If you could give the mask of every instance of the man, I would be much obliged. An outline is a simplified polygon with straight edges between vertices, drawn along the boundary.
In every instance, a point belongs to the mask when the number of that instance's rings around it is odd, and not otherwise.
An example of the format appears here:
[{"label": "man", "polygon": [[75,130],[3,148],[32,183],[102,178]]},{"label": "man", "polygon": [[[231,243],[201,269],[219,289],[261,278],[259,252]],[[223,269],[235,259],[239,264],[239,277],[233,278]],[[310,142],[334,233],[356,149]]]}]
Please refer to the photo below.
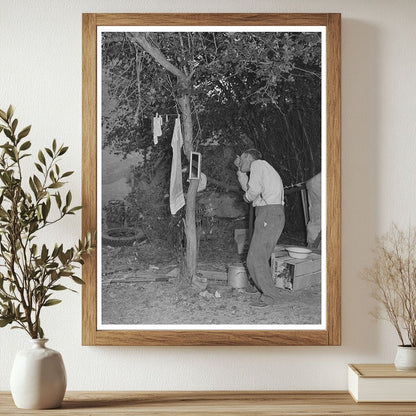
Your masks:
[{"label": "man", "polygon": [[[269,260],[283,229],[285,223],[284,206],[284,190],[282,181],[278,173],[269,163],[262,159],[261,153],[255,149],[249,149],[235,159],[234,163],[238,168],[237,176],[242,188],[245,192],[244,199],[247,203],[252,203],[255,208],[255,220],[254,229],[247,257],[247,267],[251,278],[256,288],[262,293],[258,301],[251,303],[252,306],[263,307],[277,303],[280,291],[274,286]],[[247,172],[251,172],[248,178]]]}]

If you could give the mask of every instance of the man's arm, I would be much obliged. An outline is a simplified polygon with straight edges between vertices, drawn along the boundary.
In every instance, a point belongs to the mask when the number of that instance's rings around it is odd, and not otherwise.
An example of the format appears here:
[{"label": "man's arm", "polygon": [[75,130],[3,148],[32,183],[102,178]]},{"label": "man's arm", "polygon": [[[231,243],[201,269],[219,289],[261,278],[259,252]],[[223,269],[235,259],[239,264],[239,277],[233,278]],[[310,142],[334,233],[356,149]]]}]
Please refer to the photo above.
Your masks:
[{"label": "man's arm", "polygon": [[247,174],[240,171],[237,171],[237,177],[242,189],[246,192],[248,189],[248,183],[249,181],[248,176]]},{"label": "man's arm", "polygon": [[259,197],[262,192],[262,181],[261,166],[255,161],[251,164],[250,175],[250,179],[248,180],[246,192],[244,196],[247,202],[253,202]]}]

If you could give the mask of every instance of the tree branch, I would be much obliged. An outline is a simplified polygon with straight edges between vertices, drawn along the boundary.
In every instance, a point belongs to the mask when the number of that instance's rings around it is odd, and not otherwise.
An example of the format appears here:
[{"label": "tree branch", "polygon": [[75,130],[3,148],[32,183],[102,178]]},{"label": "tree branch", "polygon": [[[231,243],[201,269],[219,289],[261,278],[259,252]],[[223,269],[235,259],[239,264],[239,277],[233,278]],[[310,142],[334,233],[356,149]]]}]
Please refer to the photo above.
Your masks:
[{"label": "tree branch", "polygon": [[169,61],[167,59],[163,53],[157,48],[151,45],[142,33],[136,33],[127,33],[127,35],[134,43],[139,45],[142,49],[151,55],[159,64],[178,78],[182,80],[186,80],[187,78],[186,74],[183,72]]}]

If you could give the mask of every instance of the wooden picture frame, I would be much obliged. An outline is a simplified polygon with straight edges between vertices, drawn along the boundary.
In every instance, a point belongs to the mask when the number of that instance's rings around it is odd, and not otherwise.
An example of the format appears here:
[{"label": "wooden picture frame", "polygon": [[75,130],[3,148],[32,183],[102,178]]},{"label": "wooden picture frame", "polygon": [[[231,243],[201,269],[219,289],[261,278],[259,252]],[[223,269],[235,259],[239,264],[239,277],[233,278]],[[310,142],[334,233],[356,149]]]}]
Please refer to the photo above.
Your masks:
[{"label": "wooden picture frame", "polygon": [[245,26],[300,26],[321,26],[325,28],[326,38],[326,216],[326,268],[326,321],[324,330],[253,330],[249,329],[237,330],[97,330],[97,254],[90,256],[83,267],[83,278],[85,282],[82,293],[82,345],[171,345],[204,346],[275,345],[341,345],[341,293],[340,289],[341,269],[341,245],[340,241],[341,223],[341,191],[340,187],[341,177],[340,163],[341,107],[340,89],[341,81],[340,69],[341,63],[341,15],[333,13],[307,14],[94,14],[83,14],[82,65],[82,87],[83,91],[82,104],[82,134],[83,138],[82,157],[83,172],[82,191],[82,199],[83,211],[82,224],[83,233],[97,228],[97,26]]}]

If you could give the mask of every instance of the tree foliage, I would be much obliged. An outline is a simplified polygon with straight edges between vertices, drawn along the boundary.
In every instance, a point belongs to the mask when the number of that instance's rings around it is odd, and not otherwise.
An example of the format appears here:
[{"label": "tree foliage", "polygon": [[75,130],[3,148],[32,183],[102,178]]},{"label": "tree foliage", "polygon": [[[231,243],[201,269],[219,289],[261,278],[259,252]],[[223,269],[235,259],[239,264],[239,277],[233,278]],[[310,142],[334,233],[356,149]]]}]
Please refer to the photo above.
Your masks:
[{"label": "tree foliage", "polygon": [[[191,81],[192,114],[194,121],[194,147],[201,151],[201,146],[213,143],[240,151],[250,146],[259,148],[282,175],[286,185],[307,179],[320,171],[321,99],[321,41],[319,33],[311,32],[158,32],[146,34],[146,39],[163,53],[168,60],[186,74]],[[162,157],[169,157],[169,139],[156,148],[152,147],[150,120],[156,114],[174,114],[178,112],[176,99],[183,91],[172,75],[132,41],[126,33],[104,33],[102,48],[103,63],[104,125],[104,143],[124,152],[146,149],[147,161],[155,161]],[[171,134],[171,128],[166,128],[166,135]]]}]

